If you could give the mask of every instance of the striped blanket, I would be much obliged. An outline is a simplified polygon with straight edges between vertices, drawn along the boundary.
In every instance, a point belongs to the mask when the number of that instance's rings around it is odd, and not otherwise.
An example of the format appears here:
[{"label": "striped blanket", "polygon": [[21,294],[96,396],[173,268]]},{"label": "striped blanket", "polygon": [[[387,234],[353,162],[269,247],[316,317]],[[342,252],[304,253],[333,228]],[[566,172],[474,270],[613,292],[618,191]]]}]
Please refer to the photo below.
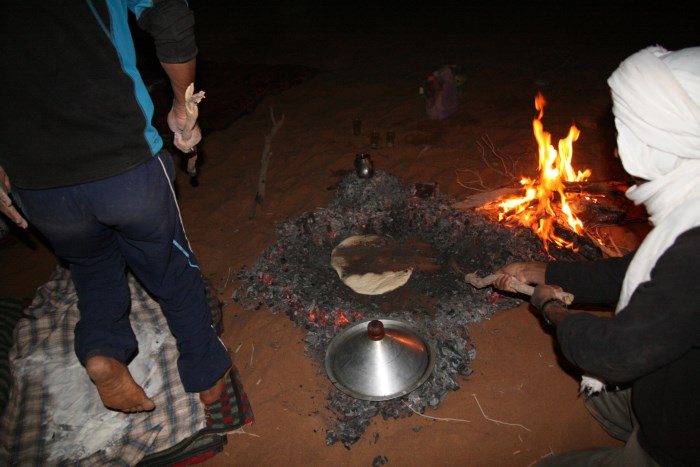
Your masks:
[{"label": "striped blanket", "polygon": [[128,365],[132,375],[156,404],[155,411],[130,415],[109,410],[103,406],[95,388],[75,356],[73,349],[73,329],[79,318],[76,293],[68,271],[58,266],[46,284],[39,288],[31,305],[25,312],[31,319],[20,320],[15,331],[15,343],[9,354],[13,380],[6,409],[0,421],[0,465],[136,465],[159,453],[173,451],[201,436],[221,435],[252,421],[252,414],[234,368],[233,379],[238,385],[233,396],[239,404],[226,404],[230,423],[224,426],[211,417],[212,404],[207,411],[196,395],[184,392],[178,376],[176,344],[158,305],[131,276],[130,283],[132,305],[130,319],[139,343],[139,355]]},{"label": "striped blanket", "polygon": [[13,332],[18,320],[24,316],[23,311],[31,302],[31,299],[26,299],[11,297],[0,297],[0,417],[4,411],[7,402],[7,398],[11,384],[11,375],[8,355],[13,342]]}]

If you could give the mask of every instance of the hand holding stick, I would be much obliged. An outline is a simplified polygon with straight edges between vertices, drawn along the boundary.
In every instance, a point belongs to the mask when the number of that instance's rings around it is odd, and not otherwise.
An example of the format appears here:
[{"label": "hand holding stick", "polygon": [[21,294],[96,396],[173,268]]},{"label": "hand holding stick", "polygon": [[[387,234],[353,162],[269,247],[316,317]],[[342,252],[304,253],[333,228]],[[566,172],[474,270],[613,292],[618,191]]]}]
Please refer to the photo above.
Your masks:
[{"label": "hand holding stick", "polygon": [[[201,91],[194,93],[194,83],[191,83],[188,87],[185,94],[185,99],[186,120],[181,134],[182,140],[186,141],[190,139],[198,118],[198,105],[205,96],[205,92]],[[198,156],[197,146],[196,144],[190,150],[191,154],[188,160],[187,167],[187,171],[190,176],[196,176],[197,174],[196,164]]]},{"label": "hand holding stick", "polygon": [[[469,273],[464,275],[464,281],[477,288],[483,288],[492,285],[497,280],[503,276],[503,274],[492,274],[482,278],[475,273]],[[534,287],[519,281],[515,278],[511,277],[509,284],[512,289],[520,293],[530,296],[534,293]],[[568,305],[570,305],[574,300],[574,296],[567,292],[557,292],[556,297]]]}]

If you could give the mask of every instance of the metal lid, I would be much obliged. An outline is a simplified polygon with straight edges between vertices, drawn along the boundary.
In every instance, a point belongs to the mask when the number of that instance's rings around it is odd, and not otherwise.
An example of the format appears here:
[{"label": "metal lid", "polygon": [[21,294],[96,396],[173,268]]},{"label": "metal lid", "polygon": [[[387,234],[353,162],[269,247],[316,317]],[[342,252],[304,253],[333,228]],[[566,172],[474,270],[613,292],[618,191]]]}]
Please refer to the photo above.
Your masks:
[{"label": "metal lid", "polygon": [[409,393],[421,385],[431,375],[435,362],[435,353],[433,344],[422,336],[414,327],[402,321],[386,319],[359,322],[344,330],[332,340],[326,352],[325,365],[327,374],[336,387],[347,394],[358,399],[377,401],[392,399]]}]

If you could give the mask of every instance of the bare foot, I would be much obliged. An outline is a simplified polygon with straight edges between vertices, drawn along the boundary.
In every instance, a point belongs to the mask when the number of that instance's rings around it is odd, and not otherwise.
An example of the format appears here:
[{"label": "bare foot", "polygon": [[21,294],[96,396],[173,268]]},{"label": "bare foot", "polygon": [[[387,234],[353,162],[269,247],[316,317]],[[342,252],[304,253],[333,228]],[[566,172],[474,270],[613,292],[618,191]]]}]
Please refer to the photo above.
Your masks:
[{"label": "bare foot", "polygon": [[225,388],[225,384],[231,370],[232,369],[228,369],[222,377],[210,388],[199,393],[200,401],[207,405],[211,404],[217,401],[220,397]]},{"label": "bare foot", "polygon": [[108,408],[119,411],[130,413],[154,410],[155,406],[154,402],[146,395],[143,389],[134,380],[125,364],[113,358],[104,356],[95,356],[88,360],[86,366],[87,373],[96,386],[102,402]]}]

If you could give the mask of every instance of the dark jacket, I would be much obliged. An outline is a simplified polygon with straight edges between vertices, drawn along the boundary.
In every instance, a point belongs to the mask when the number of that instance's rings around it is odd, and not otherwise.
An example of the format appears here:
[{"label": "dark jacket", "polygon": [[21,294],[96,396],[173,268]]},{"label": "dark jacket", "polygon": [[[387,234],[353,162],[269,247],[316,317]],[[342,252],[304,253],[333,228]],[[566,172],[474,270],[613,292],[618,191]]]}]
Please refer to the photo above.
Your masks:
[{"label": "dark jacket", "polygon": [[129,26],[129,10],[138,20],[138,24],[153,36],[159,60],[170,63],[184,62],[196,57],[192,13],[183,0],[142,1],[128,0],[75,0],[64,2],[40,0],[22,0],[7,3],[3,8],[4,25],[0,30],[0,54],[3,60],[3,84],[0,88],[0,97],[3,107],[0,117],[3,145],[0,155],[0,164],[8,174],[13,185],[29,189],[51,188],[94,181],[123,173],[146,161],[161,149],[163,142],[152,124],[153,104],[136,66],[136,56]]},{"label": "dark jacket", "polygon": [[[640,425],[639,443],[661,465],[697,465],[700,458],[700,297],[700,228],[694,228],[679,236],[671,247],[662,254],[651,272],[650,280],[639,285],[624,308],[612,319],[583,313],[567,317],[557,326],[557,339],[564,355],[585,372],[612,384],[631,383],[633,408]],[[619,295],[623,278],[632,257],[586,263],[549,263],[546,273],[546,283],[559,285],[576,296],[576,302],[599,303],[614,303]]]}]

